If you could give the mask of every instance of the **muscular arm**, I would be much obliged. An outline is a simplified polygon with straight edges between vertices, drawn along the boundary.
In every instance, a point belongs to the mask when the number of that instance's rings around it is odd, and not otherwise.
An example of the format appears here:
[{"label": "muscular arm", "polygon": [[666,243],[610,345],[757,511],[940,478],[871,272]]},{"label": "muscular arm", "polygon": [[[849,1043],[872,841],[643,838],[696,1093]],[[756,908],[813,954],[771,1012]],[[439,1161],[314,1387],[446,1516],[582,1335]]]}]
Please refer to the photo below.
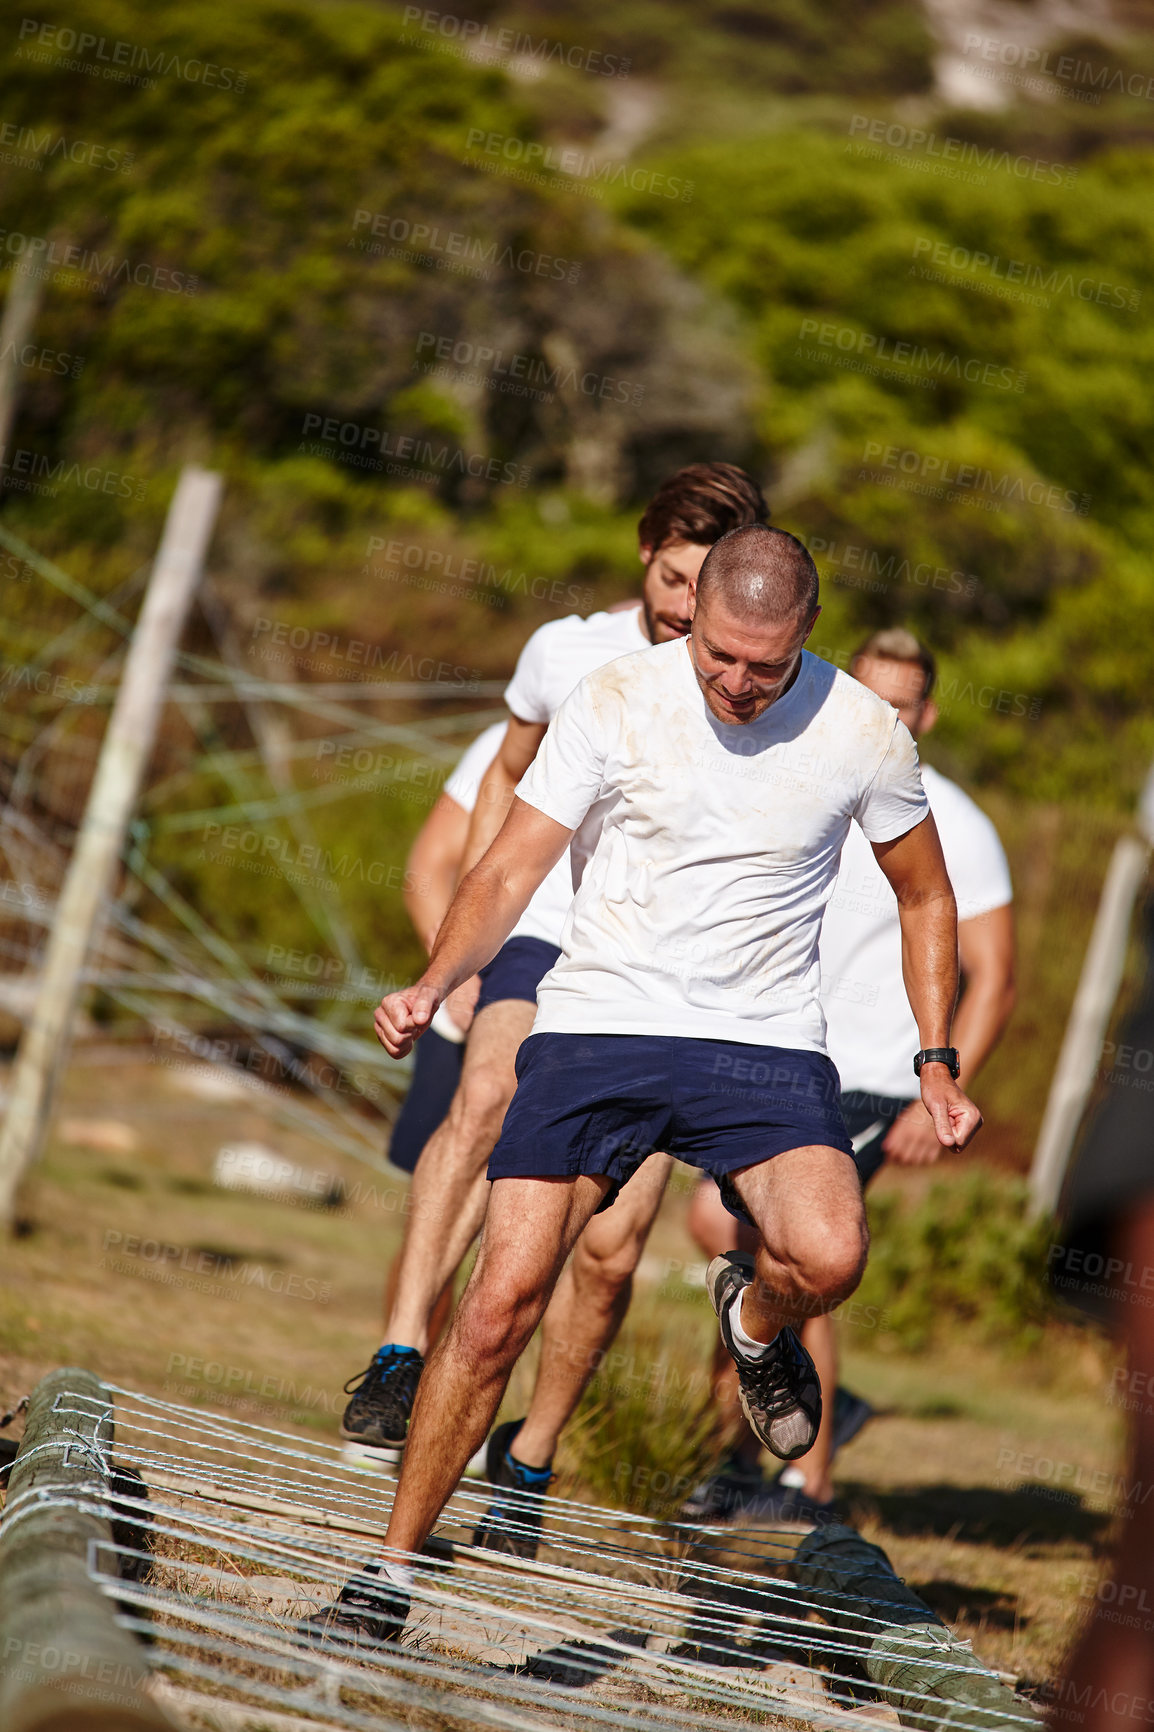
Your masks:
[{"label": "muscular arm", "polygon": [[511,715],[503,741],[479,788],[461,861],[462,875],[468,872],[482,857],[501,829],[514,798],[515,789],[533,761],[547,730],[546,724],[529,723]]},{"label": "muscular arm", "polygon": [[413,843],[406,865],[404,901],[412,923],[426,951],[431,953],[436,935],[453,896],[469,825],[469,815],[449,794],[441,793]]},{"label": "muscular arm", "polygon": [[904,983],[923,1047],[947,1046],[958,987],[958,962],[956,905],[933,817],[929,814],[915,828],[896,840],[872,845],[876,859],[897,897],[902,939],[902,959]]},{"label": "muscular arm", "polygon": [[404,1056],[427,1027],[440,1002],[495,955],[535,891],[569,844],[572,831],[514,796],[511,810],[494,842],[461,883],[439,930],[428,967],[415,987],[385,997],[373,1017],[378,1038],[392,1057]]},{"label": "muscular arm", "polygon": [[[948,1045],[958,986],[958,950],[956,905],[933,817],[928,815],[915,828],[893,841],[873,845],[874,853],[898,900],[902,939],[903,977],[923,1048]],[[945,1065],[936,1063],[922,1067],[921,1096],[941,1146],[963,1148],[981,1125],[981,1114],[956,1085]]]}]

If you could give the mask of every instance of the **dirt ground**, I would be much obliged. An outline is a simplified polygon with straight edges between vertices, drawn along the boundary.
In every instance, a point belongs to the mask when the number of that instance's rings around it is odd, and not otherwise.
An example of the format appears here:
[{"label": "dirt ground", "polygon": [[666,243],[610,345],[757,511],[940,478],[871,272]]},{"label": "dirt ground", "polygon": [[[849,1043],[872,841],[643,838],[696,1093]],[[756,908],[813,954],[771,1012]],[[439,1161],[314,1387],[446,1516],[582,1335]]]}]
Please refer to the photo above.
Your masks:
[{"label": "dirt ground", "polygon": [[[74,1363],[133,1389],[277,1427],[332,1438],[346,1398],[341,1386],[367,1364],[379,1340],[383,1274],[400,1238],[408,1184],[402,1176],[328,1151],[316,1138],[283,1122],[276,1095],[203,1066],[148,1062],[147,1050],[80,1046],[67,1075],[49,1149],[24,1189],[17,1240],[6,1247],[0,1285],[0,1407],[11,1407],[47,1370]],[[885,1337],[850,1320],[842,1326],[843,1380],[873,1401],[878,1415],[837,1460],[838,1493],[851,1520],[888,1552],[900,1574],[994,1666],[1034,1685],[1054,1676],[1105,1571],[1113,1515],[1125,1498],[1122,1415],[1110,1401],[1112,1352],[1098,1337],[1066,1330],[1026,1356],[1000,1356],[958,1338],[948,1351],[915,1357],[885,1350]],[[637,1363],[637,1345],[664,1329],[683,1365],[684,1412],[688,1415],[715,1326],[704,1293],[691,1282],[697,1255],[684,1229],[688,1176],[669,1195],[641,1273],[634,1308],[618,1343],[621,1366]],[[259,1143],[300,1168],[313,1192],[304,1200],[273,1199],[215,1185],[212,1171],[220,1149]],[[583,1482],[579,1425],[564,1460],[566,1490]],[[504,1411],[519,1412],[532,1368],[516,1372]],[[316,1202],[339,1179],[348,1191],[339,1208]],[[673,1298],[668,1271],[681,1271]]]}]

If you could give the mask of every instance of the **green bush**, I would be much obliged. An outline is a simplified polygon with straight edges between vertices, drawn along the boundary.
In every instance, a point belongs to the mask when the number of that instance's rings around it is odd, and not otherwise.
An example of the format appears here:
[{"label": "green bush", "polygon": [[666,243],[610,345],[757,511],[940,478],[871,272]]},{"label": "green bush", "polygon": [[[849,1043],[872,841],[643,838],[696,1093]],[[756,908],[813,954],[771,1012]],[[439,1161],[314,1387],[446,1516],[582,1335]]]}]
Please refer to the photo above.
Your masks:
[{"label": "green bush", "polygon": [[1025,1217],[1026,1186],[1022,1181],[977,1167],[932,1185],[924,1197],[913,1203],[892,1193],[875,1195],[870,1203],[872,1243],[868,1267],[854,1301],[884,1310],[887,1328],[878,1335],[911,1352],[925,1352],[961,1328],[979,1342],[1023,1353],[1038,1345],[1051,1308],[1045,1284],[1046,1251],[1053,1229],[1049,1219],[1031,1223]]},{"label": "green bush", "polygon": [[659,1310],[640,1297],[634,1312],[589,1387],[574,1420],[563,1436],[559,1463],[563,1494],[660,1518],[672,1517],[713,1456],[716,1421],[709,1395],[710,1363],[716,1328],[712,1313],[697,1294],[662,1303]]}]

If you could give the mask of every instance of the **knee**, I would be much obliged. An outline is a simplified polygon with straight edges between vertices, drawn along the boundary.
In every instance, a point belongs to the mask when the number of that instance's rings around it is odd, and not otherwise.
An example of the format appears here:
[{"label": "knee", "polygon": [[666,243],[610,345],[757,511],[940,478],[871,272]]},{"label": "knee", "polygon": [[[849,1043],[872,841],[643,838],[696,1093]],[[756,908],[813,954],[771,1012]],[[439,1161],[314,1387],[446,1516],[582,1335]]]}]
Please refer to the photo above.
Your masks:
[{"label": "knee", "polygon": [[495,1142],[511,1097],[503,1079],[491,1070],[478,1068],[474,1073],[466,1073],[459,1085],[451,1108],[451,1120],[457,1135],[473,1140],[479,1137]]},{"label": "knee", "polygon": [[453,1326],[459,1348],[471,1362],[479,1366],[512,1364],[527,1345],[545,1307],[540,1296],[511,1282],[495,1283],[472,1283],[462,1299]]},{"label": "knee", "polygon": [[835,1304],[847,1298],[856,1290],[864,1271],[868,1249],[868,1237],[864,1234],[846,1232],[827,1248],[818,1273],[822,1298]]},{"label": "knee", "polygon": [[644,1238],[630,1233],[623,1239],[610,1243],[599,1243],[595,1237],[583,1234],[574,1249],[572,1268],[574,1280],[586,1303],[599,1299],[606,1305],[612,1305],[622,1293],[628,1291],[642,1253]]},{"label": "knee", "polygon": [[865,1265],[868,1249],[868,1234],[864,1222],[817,1220],[807,1224],[778,1255],[789,1270],[797,1286],[807,1295],[824,1304],[835,1304],[849,1297],[859,1284]]}]

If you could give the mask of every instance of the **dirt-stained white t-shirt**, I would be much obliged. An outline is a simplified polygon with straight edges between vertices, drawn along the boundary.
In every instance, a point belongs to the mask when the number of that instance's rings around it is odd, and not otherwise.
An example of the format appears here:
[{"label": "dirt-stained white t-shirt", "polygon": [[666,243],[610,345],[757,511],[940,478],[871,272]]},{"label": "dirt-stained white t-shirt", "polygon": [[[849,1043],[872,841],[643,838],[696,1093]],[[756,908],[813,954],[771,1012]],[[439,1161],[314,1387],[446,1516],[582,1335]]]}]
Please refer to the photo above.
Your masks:
[{"label": "dirt-stained white t-shirt", "polygon": [[571,848],[576,893],[561,934],[562,957],[541,983],[534,1032],[660,1034],[825,1051],[825,1023],[819,996],[818,943],[823,912],[849,825],[856,818],[871,841],[891,841],[920,823],[928,811],[913,741],[894,710],[862,685],[805,651],[794,685],[753,723],[732,725],[713,718],[695,677],[688,640],[675,640],[628,655],[588,675],[561,706],[517,792],[521,798],[576,833]]}]

